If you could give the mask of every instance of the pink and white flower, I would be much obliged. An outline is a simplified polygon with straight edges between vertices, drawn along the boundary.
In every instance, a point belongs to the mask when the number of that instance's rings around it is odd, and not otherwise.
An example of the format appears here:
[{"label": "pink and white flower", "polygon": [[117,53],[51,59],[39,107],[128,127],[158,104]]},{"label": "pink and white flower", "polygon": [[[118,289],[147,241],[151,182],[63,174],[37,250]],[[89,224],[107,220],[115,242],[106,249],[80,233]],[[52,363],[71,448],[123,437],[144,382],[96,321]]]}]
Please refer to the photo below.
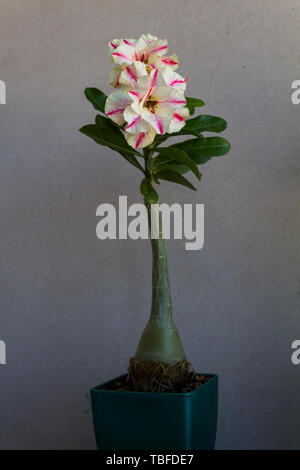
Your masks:
[{"label": "pink and white flower", "polygon": [[111,93],[106,100],[105,111],[107,116],[120,126],[125,124],[124,131],[127,142],[134,148],[145,147],[151,144],[157,134],[173,133],[180,131],[189,115],[184,96],[187,80],[173,70],[178,66],[177,56],[165,57],[168,45],[166,40],[161,40],[154,36],[149,34],[141,36],[138,40],[117,39],[110,42],[109,47],[111,56],[116,65],[110,74],[110,83],[116,88],[122,88]]},{"label": "pink and white flower", "polygon": [[107,98],[105,104],[105,114],[114,122],[120,126],[125,123],[124,114],[126,107],[130,105],[132,101],[131,97],[127,91],[122,90],[118,90],[111,93]]},{"label": "pink and white flower", "polygon": [[138,40],[130,39],[115,39],[108,44],[109,50],[109,54],[116,65],[122,66],[130,65],[135,61],[140,61],[152,67],[161,69],[168,67],[174,70],[178,67],[178,59],[176,55],[173,55],[169,57],[165,57],[168,48],[167,39],[162,40],[150,34],[142,34]]}]

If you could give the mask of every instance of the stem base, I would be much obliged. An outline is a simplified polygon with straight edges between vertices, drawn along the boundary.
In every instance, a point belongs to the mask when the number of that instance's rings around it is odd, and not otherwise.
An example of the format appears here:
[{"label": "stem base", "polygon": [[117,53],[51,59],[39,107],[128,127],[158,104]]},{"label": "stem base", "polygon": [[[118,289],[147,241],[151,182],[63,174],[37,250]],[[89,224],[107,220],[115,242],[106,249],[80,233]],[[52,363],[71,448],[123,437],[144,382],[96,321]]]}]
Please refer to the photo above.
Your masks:
[{"label": "stem base", "polygon": [[173,392],[176,387],[179,383],[183,383],[189,379],[191,372],[191,364],[186,359],[168,364],[161,362],[143,361],[137,362],[135,357],[130,359],[128,371],[129,371],[129,376],[132,388],[136,391],[153,392]]},{"label": "stem base", "polygon": [[177,361],[181,361],[186,359],[179,333],[173,322],[172,327],[162,327],[155,321],[150,320],[145,328],[139,343],[135,356],[136,362],[145,361],[149,361],[157,363],[162,362],[169,364]]}]

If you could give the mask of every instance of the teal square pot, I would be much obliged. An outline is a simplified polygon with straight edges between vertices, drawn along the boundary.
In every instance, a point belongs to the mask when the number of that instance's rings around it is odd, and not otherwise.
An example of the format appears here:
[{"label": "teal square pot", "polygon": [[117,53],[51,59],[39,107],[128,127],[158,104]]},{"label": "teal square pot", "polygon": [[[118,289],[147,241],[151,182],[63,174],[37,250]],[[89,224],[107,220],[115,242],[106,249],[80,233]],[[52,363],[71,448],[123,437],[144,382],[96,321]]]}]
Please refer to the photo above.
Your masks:
[{"label": "teal square pot", "polygon": [[98,450],[212,450],[215,446],[217,422],[218,398],[218,375],[202,374],[212,378],[191,393],[157,393],[101,390],[100,388],[103,384],[91,389],[91,397],[94,427]]}]

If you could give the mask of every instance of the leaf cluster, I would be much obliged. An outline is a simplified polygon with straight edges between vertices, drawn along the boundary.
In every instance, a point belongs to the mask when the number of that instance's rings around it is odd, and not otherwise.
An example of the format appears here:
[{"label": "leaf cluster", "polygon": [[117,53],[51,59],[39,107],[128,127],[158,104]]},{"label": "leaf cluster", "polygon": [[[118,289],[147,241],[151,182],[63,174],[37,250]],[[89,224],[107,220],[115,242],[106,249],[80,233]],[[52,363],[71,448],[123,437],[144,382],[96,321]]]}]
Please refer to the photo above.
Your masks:
[{"label": "leaf cluster", "polygon": [[[139,152],[128,145],[125,139],[122,128],[104,115],[97,114],[95,123],[81,127],[80,131],[102,146],[106,146],[116,151],[126,160],[143,173],[143,179],[140,186],[140,192],[150,204],[158,201],[158,194],[153,186],[164,180],[182,185],[192,190],[196,190],[195,186],[183,175],[192,172],[197,179],[202,179],[198,166],[207,162],[213,158],[227,154],[230,149],[230,143],[225,138],[218,136],[207,136],[202,133],[220,133],[226,129],[227,124],[225,120],[219,117],[204,114],[188,119],[183,129],[179,132],[171,134],[157,135],[153,143],[144,149],[144,153]],[[101,91],[95,88],[88,88],[84,90],[86,97],[96,110],[104,114],[106,95]],[[190,115],[194,114],[196,108],[204,106],[204,102],[199,99],[188,97],[186,105],[189,109]],[[187,140],[167,146],[161,145],[173,136],[189,136],[193,136]]]}]

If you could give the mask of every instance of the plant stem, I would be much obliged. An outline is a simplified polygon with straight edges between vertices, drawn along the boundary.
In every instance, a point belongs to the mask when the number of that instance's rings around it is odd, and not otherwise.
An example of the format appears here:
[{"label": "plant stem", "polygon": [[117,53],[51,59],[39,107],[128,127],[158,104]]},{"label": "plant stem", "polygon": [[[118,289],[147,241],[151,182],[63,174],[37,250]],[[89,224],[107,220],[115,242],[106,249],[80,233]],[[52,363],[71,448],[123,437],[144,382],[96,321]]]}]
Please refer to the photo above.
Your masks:
[{"label": "plant stem", "polygon": [[148,178],[152,181],[152,157],[153,151],[145,149],[144,148],[145,164],[145,172]]},{"label": "plant stem", "polygon": [[[151,213],[155,214],[158,208],[145,200],[145,204],[147,208],[149,221],[150,233],[155,230],[160,235],[156,239],[151,237],[152,255],[153,262],[152,267],[152,303],[150,317],[142,336],[134,360],[141,361],[163,362],[169,364],[175,361],[185,360],[185,356],[180,337],[174,322],[172,314],[172,307],[168,271],[166,247],[165,241],[162,235],[162,222],[160,214],[156,217],[151,217]],[[147,175],[151,182],[152,176],[152,153],[150,149],[145,152],[145,167]],[[158,227],[153,225],[158,223]]]}]

